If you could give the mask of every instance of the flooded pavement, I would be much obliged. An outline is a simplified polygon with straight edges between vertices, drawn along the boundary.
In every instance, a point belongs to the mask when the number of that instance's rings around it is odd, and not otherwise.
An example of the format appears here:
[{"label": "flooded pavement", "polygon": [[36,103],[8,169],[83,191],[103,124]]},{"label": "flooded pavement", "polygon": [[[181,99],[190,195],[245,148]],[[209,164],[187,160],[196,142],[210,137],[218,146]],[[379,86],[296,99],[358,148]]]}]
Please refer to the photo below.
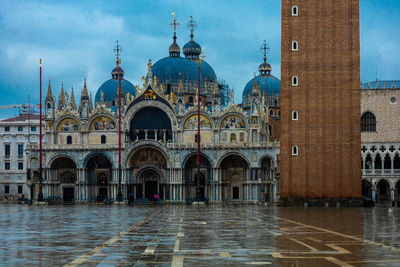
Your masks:
[{"label": "flooded pavement", "polygon": [[46,206],[0,205],[0,266],[60,266],[64,265],[71,266],[400,266],[400,209],[384,207],[368,208],[293,208],[266,207],[259,205],[232,206],[228,205],[162,206],[140,205],[134,207],[93,205],[79,206]]}]

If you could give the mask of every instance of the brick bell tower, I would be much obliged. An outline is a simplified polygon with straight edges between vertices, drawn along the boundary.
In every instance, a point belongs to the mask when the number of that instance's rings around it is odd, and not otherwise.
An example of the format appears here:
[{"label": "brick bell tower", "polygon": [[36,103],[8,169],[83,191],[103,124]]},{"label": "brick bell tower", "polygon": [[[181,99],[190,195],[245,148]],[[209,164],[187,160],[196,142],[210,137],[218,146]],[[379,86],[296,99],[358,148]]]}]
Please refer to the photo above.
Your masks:
[{"label": "brick bell tower", "polygon": [[280,205],[295,205],[307,202],[311,205],[324,205],[327,201],[331,206],[338,202],[342,205],[359,205],[361,201],[361,170],[360,149],[361,145],[360,124],[360,53],[359,0],[282,0],[281,77],[281,128]]}]

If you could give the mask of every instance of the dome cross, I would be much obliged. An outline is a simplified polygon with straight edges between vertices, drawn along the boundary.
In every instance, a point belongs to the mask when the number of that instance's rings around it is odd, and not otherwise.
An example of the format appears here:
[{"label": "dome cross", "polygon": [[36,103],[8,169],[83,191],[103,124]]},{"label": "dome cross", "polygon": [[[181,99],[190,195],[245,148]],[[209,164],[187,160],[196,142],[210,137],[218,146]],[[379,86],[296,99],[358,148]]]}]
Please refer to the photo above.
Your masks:
[{"label": "dome cross", "polygon": [[175,12],[170,13],[174,16],[173,17],[169,25],[170,25],[170,28],[174,30],[174,36],[173,38],[175,42],[176,40],[176,31],[179,25],[180,27],[181,23],[177,21],[176,17]]},{"label": "dome cross", "polygon": [[121,54],[123,50],[119,44],[119,42],[117,39],[116,44],[114,50],[114,52],[116,56],[116,61],[118,67],[120,64],[120,54]]},{"label": "dome cross", "polygon": [[191,32],[191,36],[190,34],[191,40],[192,42],[193,40],[194,35],[193,33],[196,27],[197,27],[197,23],[193,20],[193,16],[190,16],[190,20],[187,25],[187,27]]},{"label": "dome cross", "polygon": [[264,40],[262,46],[260,48],[261,51],[263,51],[264,58],[264,62],[266,62],[267,58],[267,54],[268,54],[270,50],[270,46],[269,45],[266,41],[267,40]]}]

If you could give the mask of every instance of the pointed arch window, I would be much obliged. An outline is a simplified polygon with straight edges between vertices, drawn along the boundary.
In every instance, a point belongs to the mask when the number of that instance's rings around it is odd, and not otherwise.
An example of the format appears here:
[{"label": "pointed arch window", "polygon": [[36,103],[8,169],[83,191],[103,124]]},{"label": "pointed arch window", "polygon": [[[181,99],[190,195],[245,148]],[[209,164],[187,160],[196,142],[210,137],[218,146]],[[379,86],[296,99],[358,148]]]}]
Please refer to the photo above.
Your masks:
[{"label": "pointed arch window", "polygon": [[362,115],[361,120],[361,131],[364,132],[369,132],[376,131],[376,118],[374,114],[370,112],[366,112]]},{"label": "pointed arch window", "polygon": [[273,110],[270,110],[269,115],[271,116],[275,115],[274,114]]}]

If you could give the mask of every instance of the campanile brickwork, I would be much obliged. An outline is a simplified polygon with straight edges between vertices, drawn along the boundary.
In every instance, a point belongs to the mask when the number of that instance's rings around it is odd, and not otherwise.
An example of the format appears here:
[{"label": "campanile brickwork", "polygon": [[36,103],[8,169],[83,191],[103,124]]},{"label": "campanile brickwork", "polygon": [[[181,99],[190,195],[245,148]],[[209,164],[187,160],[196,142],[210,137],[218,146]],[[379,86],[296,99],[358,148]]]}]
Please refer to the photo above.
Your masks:
[{"label": "campanile brickwork", "polygon": [[[282,0],[282,33],[281,92],[281,136],[280,194],[281,200],[308,198],[322,199],[335,198],[361,198],[360,144],[360,49],[359,26],[359,0]],[[291,155],[293,145],[298,145],[298,156]],[[298,76],[298,86],[292,86],[292,76]],[[298,50],[293,52],[292,41],[298,41]],[[298,111],[298,120],[292,120],[292,114],[294,110]],[[297,15],[293,14],[293,6],[297,6]]]}]

